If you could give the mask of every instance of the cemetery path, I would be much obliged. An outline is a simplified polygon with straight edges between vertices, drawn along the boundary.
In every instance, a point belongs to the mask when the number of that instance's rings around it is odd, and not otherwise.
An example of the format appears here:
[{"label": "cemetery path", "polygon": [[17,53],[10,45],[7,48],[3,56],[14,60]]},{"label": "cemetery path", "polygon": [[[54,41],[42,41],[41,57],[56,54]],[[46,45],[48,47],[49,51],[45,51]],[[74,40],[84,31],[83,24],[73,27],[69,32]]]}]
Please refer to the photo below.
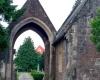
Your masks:
[{"label": "cemetery path", "polygon": [[28,73],[23,73],[25,72],[19,74],[19,79],[17,80],[33,80],[33,77]]}]

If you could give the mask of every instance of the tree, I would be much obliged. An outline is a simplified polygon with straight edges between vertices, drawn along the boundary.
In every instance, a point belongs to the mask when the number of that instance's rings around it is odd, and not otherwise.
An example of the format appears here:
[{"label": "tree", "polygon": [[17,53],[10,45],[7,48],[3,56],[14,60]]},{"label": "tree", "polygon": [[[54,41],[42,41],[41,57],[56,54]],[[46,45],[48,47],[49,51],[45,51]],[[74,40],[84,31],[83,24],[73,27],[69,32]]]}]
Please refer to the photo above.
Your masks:
[{"label": "tree", "polygon": [[4,20],[8,22],[12,20],[10,19],[12,19],[15,12],[16,5],[15,7],[15,5],[12,5],[12,0],[0,0],[0,14]]},{"label": "tree", "polygon": [[[12,0],[0,0],[0,21],[1,23],[1,21],[5,21],[9,23],[9,22],[14,21],[17,19],[18,19],[18,16],[19,18],[22,14],[22,9],[18,10],[16,10],[16,5],[12,5]],[[8,47],[9,37],[8,33],[8,29],[3,27],[1,24],[0,22],[0,25],[0,55],[1,57],[1,53]],[[1,60],[0,58],[0,62],[1,64]],[[4,53],[4,55],[5,55],[5,54]],[[1,65],[0,64],[0,66],[1,66]],[[1,79],[1,78],[0,77],[0,79]]]},{"label": "tree", "polygon": [[97,12],[96,17],[93,18],[90,23],[91,25],[91,38],[92,42],[96,45],[97,52],[98,50],[100,53],[100,9],[98,9]]},{"label": "tree", "polygon": [[44,54],[40,55],[40,56],[38,60],[39,62],[39,66],[41,67],[39,67],[41,71],[44,70]]},{"label": "tree", "polygon": [[[0,0],[0,15],[1,17],[0,22],[1,20],[9,22],[14,14],[15,8],[15,6],[10,4],[13,2],[10,0]],[[8,44],[7,46],[8,42],[7,44],[8,37],[8,33],[6,28],[4,28],[0,23],[0,53],[2,50],[3,52],[5,48],[7,48]]]},{"label": "tree", "polygon": [[25,39],[24,42],[20,47],[17,53],[15,60],[15,62],[17,69],[19,69],[23,71],[31,71],[33,69],[37,69],[38,62],[39,54],[37,54],[34,48],[33,42],[32,41],[30,37],[29,37]]},{"label": "tree", "polygon": [[6,30],[3,26],[2,28],[2,25],[0,25],[0,52],[4,51],[8,46],[7,39],[8,41],[8,39],[7,28]]},{"label": "tree", "polygon": [[[0,17],[1,15],[0,21],[5,21],[9,23],[9,22],[14,21],[20,17],[23,13],[23,9],[17,10],[16,9],[16,5],[12,5],[13,1],[12,3],[12,0],[0,0]],[[7,28],[4,28],[0,23],[0,51],[3,51],[7,46],[8,48],[7,44],[9,44],[6,42],[10,42],[8,40],[8,32]]]}]

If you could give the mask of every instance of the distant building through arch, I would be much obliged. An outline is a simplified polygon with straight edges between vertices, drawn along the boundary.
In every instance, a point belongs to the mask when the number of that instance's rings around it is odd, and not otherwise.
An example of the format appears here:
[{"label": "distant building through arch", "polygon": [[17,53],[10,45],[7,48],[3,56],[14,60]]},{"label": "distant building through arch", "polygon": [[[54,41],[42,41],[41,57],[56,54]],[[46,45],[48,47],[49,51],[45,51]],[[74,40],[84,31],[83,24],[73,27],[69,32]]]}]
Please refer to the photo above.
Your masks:
[{"label": "distant building through arch", "polygon": [[40,44],[36,49],[37,52],[41,54],[42,54],[46,51],[45,50]]}]

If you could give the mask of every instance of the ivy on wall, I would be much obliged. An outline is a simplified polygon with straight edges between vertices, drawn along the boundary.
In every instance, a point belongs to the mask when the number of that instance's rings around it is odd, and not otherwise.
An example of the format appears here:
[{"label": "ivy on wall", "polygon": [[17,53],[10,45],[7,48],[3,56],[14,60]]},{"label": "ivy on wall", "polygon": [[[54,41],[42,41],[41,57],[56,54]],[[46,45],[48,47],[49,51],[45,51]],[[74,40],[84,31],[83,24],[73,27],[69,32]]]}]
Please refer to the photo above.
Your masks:
[{"label": "ivy on wall", "polygon": [[97,52],[98,50],[100,53],[100,9],[97,9],[97,11],[96,15],[93,19],[92,18],[90,22],[91,26],[91,38],[92,42],[96,45]]}]

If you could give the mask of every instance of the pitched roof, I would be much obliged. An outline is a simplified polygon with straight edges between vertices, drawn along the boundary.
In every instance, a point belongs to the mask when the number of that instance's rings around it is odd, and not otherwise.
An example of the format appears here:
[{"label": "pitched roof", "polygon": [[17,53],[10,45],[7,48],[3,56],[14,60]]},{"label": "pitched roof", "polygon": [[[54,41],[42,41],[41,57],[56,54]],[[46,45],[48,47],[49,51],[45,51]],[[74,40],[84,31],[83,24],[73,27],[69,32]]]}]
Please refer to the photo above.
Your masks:
[{"label": "pitched roof", "polygon": [[27,0],[23,7],[21,8],[24,9],[25,9],[23,15],[20,16],[22,17],[20,17],[15,21],[11,22],[10,26],[9,24],[9,29],[12,30],[14,26],[23,20],[30,17],[34,17],[39,19],[45,23],[52,31],[56,32],[56,31],[48,16],[42,6],[40,2],[38,1],[40,0]]},{"label": "pitched roof", "polygon": [[78,14],[83,7],[86,3],[88,0],[82,0],[80,4],[75,8],[74,8],[70,14],[65,21],[62,26],[58,31],[54,41],[53,44],[55,44],[61,40],[64,36],[72,24]]}]

